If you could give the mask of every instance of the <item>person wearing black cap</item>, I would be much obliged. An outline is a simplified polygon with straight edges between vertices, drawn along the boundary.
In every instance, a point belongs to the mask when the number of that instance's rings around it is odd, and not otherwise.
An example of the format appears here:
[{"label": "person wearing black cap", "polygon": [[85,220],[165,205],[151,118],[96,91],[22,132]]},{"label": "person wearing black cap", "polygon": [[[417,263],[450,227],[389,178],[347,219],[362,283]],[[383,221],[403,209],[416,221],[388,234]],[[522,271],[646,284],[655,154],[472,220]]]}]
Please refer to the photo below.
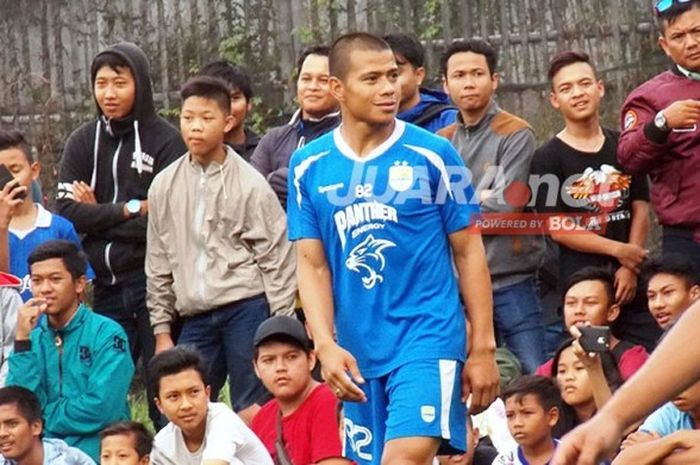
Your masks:
[{"label": "person wearing black cap", "polygon": [[285,316],[276,316],[267,320],[259,326],[254,337],[256,352],[254,363],[256,374],[274,397],[263,406],[252,422],[252,429],[261,440],[276,463],[346,465],[350,461],[343,459],[337,418],[338,402],[334,394],[325,384],[315,381],[311,376],[316,360],[311,343],[301,322],[293,318]]}]

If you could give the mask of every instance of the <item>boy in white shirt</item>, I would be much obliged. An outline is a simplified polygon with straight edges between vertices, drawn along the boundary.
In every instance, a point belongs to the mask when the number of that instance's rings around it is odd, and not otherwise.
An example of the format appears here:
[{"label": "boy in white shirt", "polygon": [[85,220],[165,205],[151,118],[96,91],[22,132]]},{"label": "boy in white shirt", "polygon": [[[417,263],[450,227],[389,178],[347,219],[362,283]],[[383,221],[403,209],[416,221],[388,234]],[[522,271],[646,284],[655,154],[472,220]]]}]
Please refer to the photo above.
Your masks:
[{"label": "boy in white shirt", "polygon": [[272,460],[262,443],[237,415],[224,404],[209,402],[210,388],[205,379],[207,369],[198,353],[186,347],[179,346],[162,352],[153,358],[149,364],[149,378],[153,385],[153,391],[156,395],[155,402],[158,408],[170,421],[155,437],[151,460],[152,465],[230,465],[244,463],[248,465],[273,465]]}]

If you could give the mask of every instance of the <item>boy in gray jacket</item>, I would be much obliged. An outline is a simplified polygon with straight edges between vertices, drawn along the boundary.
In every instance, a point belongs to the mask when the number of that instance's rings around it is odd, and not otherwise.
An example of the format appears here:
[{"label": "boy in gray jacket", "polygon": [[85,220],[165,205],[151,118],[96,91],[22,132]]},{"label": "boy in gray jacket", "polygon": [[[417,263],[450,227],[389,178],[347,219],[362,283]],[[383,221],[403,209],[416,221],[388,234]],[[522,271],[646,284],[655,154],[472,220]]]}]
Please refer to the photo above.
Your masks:
[{"label": "boy in gray jacket", "polygon": [[[258,325],[272,313],[291,314],[294,308],[296,287],[293,248],[287,240],[286,216],[273,191],[262,176],[224,143],[224,135],[233,123],[230,113],[230,94],[225,84],[217,78],[198,76],[182,87],[181,132],[189,151],[155,178],[148,195],[149,208],[146,267],[147,279],[147,302],[156,339],[156,354],[172,347],[171,325],[178,316],[182,321],[182,332],[177,343],[194,345],[207,361],[212,379],[220,379],[219,373],[228,373],[233,407],[245,421],[250,421],[264,399],[265,389],[255,375],[251,361],[254,355],[253,336]],[[215,385],[211,396],[216,399],[219,389]]]}]

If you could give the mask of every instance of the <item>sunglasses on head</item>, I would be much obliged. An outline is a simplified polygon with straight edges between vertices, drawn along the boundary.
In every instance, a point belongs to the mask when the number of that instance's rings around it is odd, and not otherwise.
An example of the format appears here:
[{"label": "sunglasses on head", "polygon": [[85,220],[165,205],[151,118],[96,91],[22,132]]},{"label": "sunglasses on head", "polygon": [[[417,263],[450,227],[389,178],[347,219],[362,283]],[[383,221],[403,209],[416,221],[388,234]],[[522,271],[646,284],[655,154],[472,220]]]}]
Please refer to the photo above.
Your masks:
[{"label": "sunglasses on head", "polygon": [[658,0],[655,6],[655,12],[657,16],[659,16],[664,13],[668,11],[674,4],[683,4],[692,2],[694,0]]}]

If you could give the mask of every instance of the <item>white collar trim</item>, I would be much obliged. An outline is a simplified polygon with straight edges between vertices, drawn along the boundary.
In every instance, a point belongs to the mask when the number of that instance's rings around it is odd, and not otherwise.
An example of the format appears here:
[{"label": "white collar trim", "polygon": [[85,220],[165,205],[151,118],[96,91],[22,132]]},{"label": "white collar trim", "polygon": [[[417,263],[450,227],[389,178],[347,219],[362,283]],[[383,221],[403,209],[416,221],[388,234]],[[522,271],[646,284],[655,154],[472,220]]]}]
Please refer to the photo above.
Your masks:
[{"label": "white collar trim", "polygon": [[10,231],[22,240],[23,239],[37,228],[47,228],[51,226],[52,220],[52,214],[48,211],[39,203],[35,203],[37,210],[37,215],[35,223],[31,228],[25,230],[21,230],[13,228],[10,228]]},{"label": "white collar trim", "polygon": [[393,132],[387,139],[365,156],[361,157],[349,146],[343,137],[341,131],[342,125],[335,129],[333,132],[334,141],[339,150],[343,155],[352,160],[359,163],[364,163],[378,157],[387,151],[390,147],[396,143],[399,138],[403,135],[405,128],[405,122],[395,119],[395,124]]}]

